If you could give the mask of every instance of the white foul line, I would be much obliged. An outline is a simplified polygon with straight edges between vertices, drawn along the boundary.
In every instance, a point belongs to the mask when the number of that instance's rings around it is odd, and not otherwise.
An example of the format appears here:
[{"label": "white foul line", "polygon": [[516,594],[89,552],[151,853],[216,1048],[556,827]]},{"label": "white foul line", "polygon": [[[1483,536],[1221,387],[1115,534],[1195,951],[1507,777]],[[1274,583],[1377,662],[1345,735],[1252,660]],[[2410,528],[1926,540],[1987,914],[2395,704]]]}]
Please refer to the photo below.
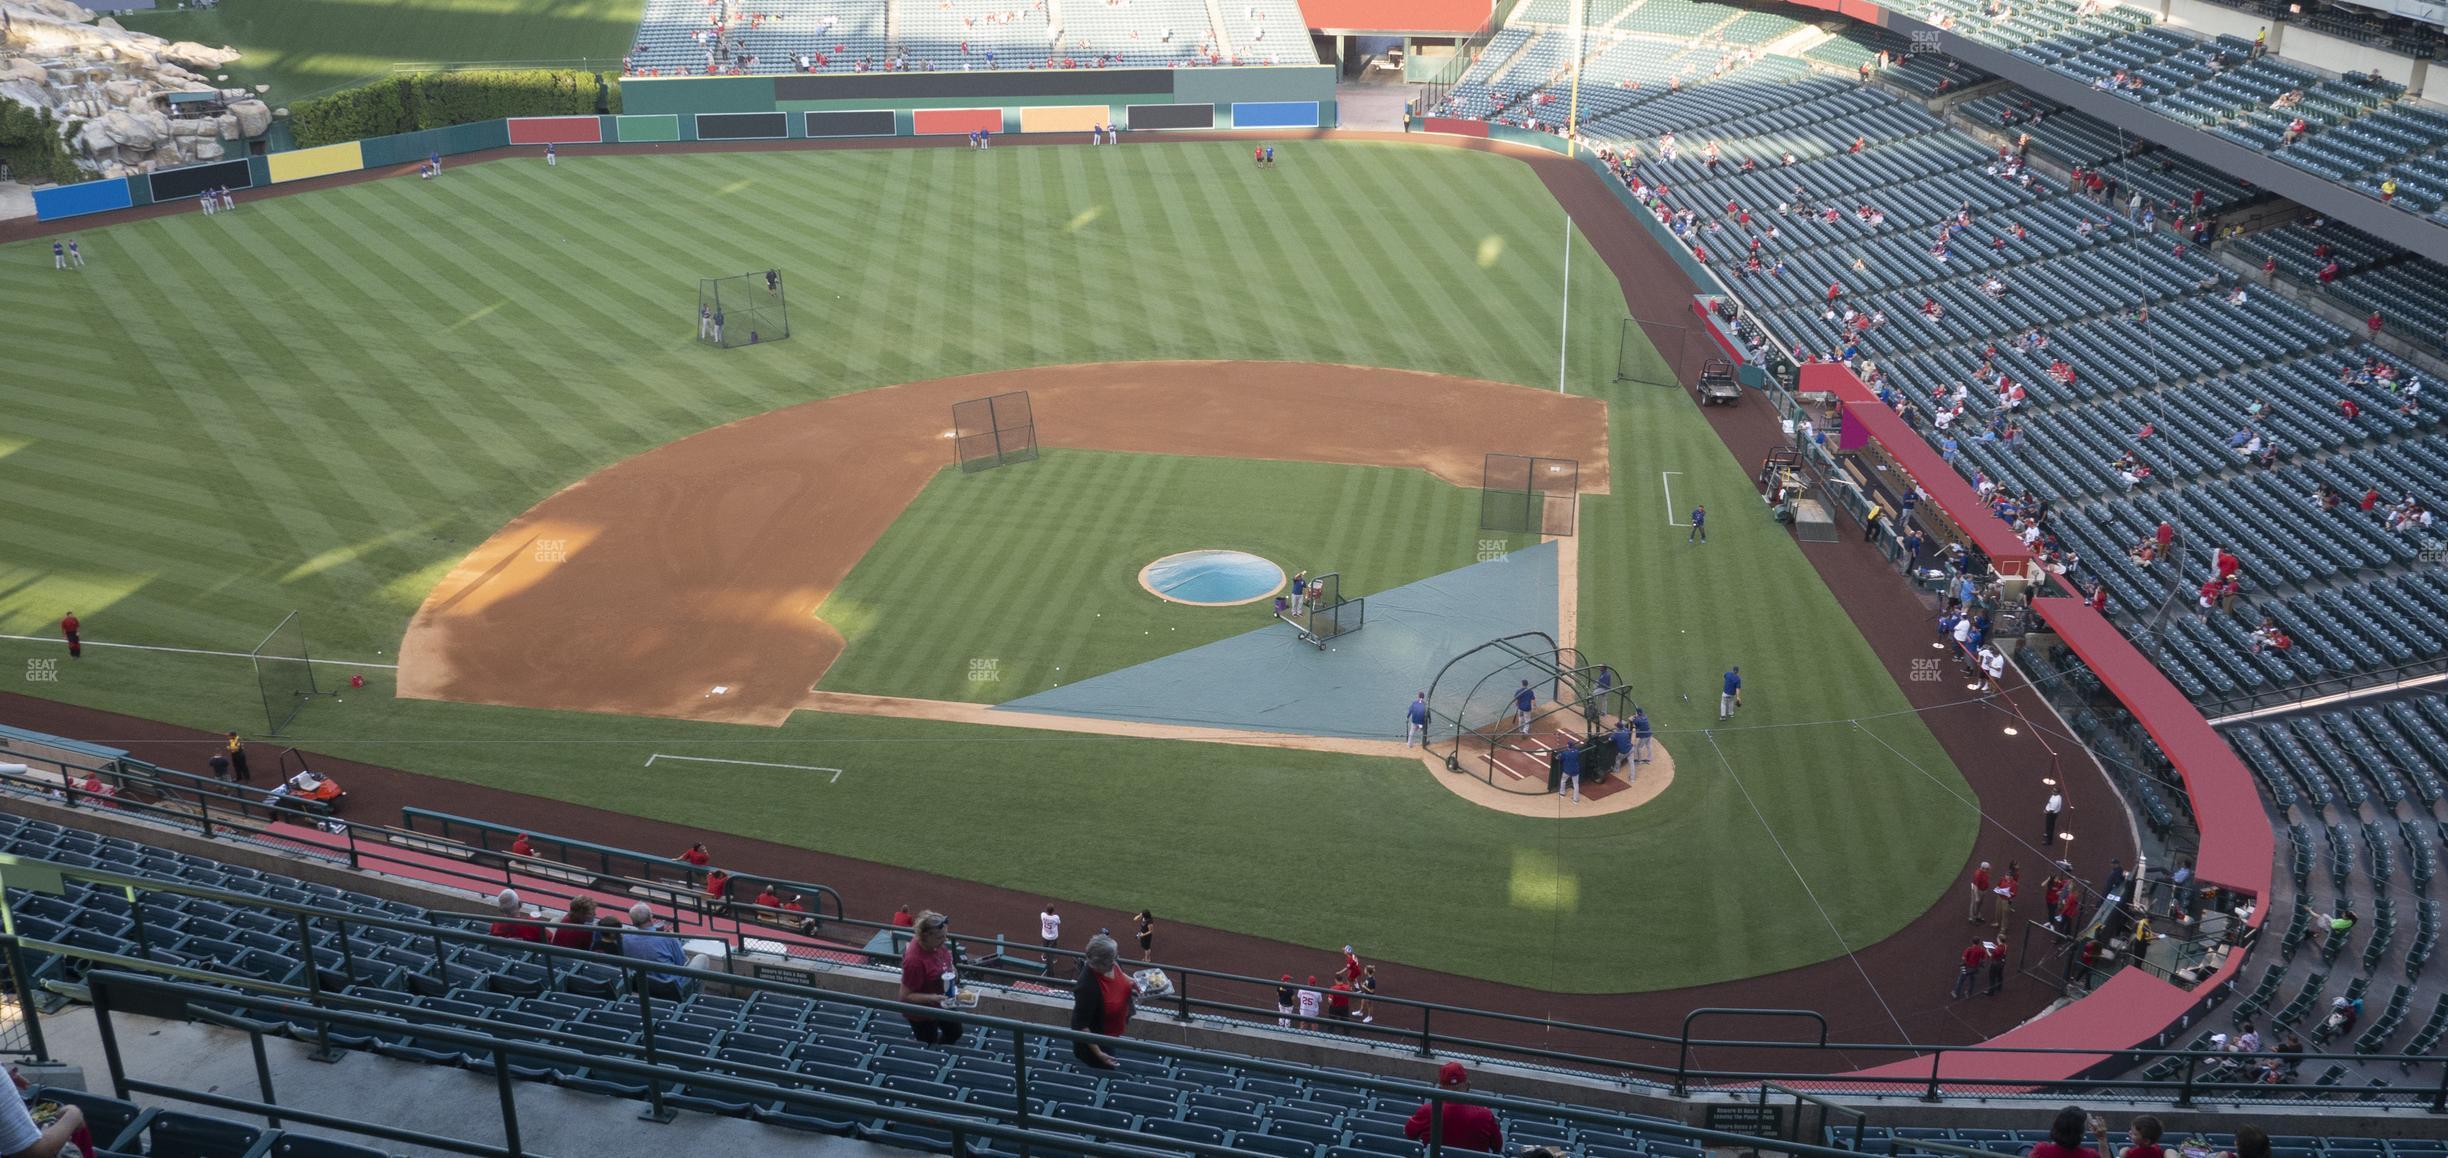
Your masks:
[{"label": "white foul line", "polygon": [[[254,653],[111,642],[83,639],[81,645],[87,647],[123,649],[236,658],[257,658]],[[311,658],[308,662],[315,664],[373,669],[398,670],[397,664],[360,661]],[[0,639],[34,642],[65,643],[60,637],[0,634]]]},{"label": "white foul line", "polygon": [[836,783],[843,770],[836,768],[701,757],[657,753],[650,755],[644,766],[651,767],[657,759],[791,769],[833,773],[828,783]]},{"label": "white foul line", "polygon": [[1671,483],[1668,477],[1679,475],[1684,472],[1674,471],[1663,471],[1661,475],[1661,481],[1665,494],[1665,500],[1668,526],[1673,527],[1678,527],[1686,525],[1676,520],[1675,507],[1671,492]]}]

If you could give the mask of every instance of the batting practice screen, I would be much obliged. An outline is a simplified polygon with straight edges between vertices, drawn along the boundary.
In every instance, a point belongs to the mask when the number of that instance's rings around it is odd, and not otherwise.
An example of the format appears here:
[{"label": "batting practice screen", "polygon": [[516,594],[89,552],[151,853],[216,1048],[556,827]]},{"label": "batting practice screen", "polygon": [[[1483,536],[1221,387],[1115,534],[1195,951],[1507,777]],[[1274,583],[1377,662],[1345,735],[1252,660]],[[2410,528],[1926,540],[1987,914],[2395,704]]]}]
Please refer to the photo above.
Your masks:
[{"label": "batting practice screen", "polygon": [[1489,452],[1484,459],[1481,530],[1508,533],[1531,533],[1550,536],[1572,536],[1575,530],[1579,471],[1577,460]]},{"label": "batting practice screen", "polygon": [[956,454],[961,470],[972,473],[1012,463],[1033,460],[1038,456],[1032,409],[1026,390],[955,403],[952,409]]},{"label": "batting practice screen", "polygon": [[293,610],[272,630],[251,654],[266,714],[268,733],[279,735],[309,699],[319,694],[300,616]]},{"label": "batting practice screen", "polygon": [[721,278],[701,279],[697,337],[700,341],[731,348],[786,339],[790,336],[785,288],[778,269]]}]

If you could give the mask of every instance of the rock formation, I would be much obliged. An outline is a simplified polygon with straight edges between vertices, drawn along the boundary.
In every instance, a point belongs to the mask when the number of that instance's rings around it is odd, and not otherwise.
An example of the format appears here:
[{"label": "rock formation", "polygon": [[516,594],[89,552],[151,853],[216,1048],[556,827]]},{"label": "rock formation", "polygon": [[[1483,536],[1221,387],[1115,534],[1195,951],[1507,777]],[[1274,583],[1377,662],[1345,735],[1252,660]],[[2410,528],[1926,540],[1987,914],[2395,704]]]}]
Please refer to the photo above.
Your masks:
[{"label": "rock formation", "polygon": [[[244,88],[217,87],[210,75],[239,57],[235,50],[181,42],[129,30],[67,0],[0,0],[0,99],[50,112],[81,165],[100,177],[113,177],[221,158],[231,152],[229,143],[260,135],[273,117],[265,102]],[[172,93],[210,94],[215,102],[176,116],[169,98]]]}]

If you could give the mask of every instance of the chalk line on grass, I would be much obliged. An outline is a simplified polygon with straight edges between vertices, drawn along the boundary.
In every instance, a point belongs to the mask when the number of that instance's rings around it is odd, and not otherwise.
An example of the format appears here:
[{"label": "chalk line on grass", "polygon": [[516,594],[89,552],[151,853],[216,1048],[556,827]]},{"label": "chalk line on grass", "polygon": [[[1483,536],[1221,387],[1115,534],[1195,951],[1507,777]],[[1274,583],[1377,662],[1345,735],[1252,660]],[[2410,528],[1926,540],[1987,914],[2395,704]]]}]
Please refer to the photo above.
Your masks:
[{"label": "chalk line on grass", "polygon": [[[92,648],[108,648],[235,658],[256,658],[253,653],[154,645],[108,642],[87,638],[80,641],[82,646]],[[308,662],[314,664],[371,669],[398,670],[398,664],[322,658],[310,658]],[[59,637],[0,634],[0,639],[31,642],[65,644]]]},{"label": "chalk line on grass", "polygon": [[832,774],[827,783],[837,783],[843,769],[837,768],[778,763],[654,753],[645,761],[645,766],[650,767],[658,760],[667,760],[790,769]]}]

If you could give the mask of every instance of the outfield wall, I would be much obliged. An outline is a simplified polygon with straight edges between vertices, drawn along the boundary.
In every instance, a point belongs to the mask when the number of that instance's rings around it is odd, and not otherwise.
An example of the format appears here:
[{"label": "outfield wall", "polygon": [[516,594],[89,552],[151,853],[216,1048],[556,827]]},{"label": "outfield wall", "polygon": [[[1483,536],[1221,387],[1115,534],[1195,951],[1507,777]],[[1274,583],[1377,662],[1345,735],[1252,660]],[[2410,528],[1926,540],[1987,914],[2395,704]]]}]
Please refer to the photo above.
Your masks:
[{"label": "outfield wall", "polygon": [[[1083,132],[1093,125],[1112,125],[1127,131],[1334,127],[1337,122],[1333,65],[1160,69],[1072,69],[963,72],[829,73],[750,77],[651,77],[623,79],[622,94],[625,114],[675,117],[682,139],[817,139],[846,136],[962,135],[980,128],[1002,133]],[[774,134],[771,113],[789,114]],[[884,115],[891,115],[891,132],[882,131]]]},{"label": "outfield wall", "polygon": [[963,135],[981,128],[996,133],[1076,133],[1104,124],[1131,132],[1333,128],[1337,123],[1333,65],[1161,69],[1079,69],[623,79],[623,114],[509,118],[35,190],[36,218],[47,221],[195,197],[208,188],[244,189],[510,146],[699,141],[802,140]]}]

